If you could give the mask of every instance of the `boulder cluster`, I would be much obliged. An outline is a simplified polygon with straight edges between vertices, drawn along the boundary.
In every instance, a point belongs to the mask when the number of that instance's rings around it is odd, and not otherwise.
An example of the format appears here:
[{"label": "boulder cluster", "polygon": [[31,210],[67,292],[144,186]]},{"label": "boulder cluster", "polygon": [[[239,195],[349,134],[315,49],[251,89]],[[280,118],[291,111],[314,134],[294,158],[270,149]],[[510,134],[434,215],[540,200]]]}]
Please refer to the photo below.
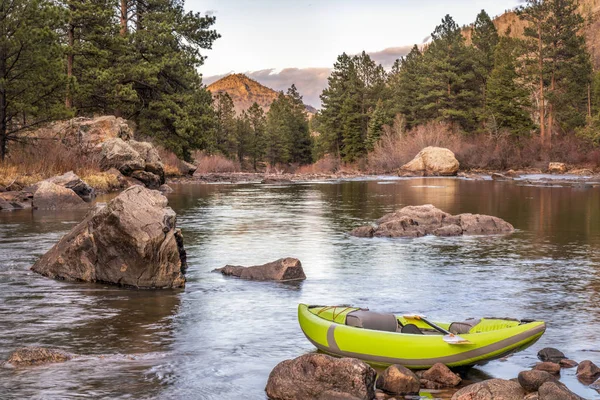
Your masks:
[{"label": "boulder cluster", "polygon": [[421,206],[407,206],[395,212],[388,214],[377,220],[376,224],[358,227],[349,233],[353,236],[370,238],[377,237],[398,238],[396,237],[419,237],[427,235],[446,236],[504,234],[512,233],[515,229],[511,224],[497,217],[475,214],[462,214],[453,216],[431,205],[423,205]]},{"label": "boulder cluster", "polygon": [[[268,397],[274,400],[328,399],[346,399],[359,400],[411,398],[418,395],[421,390],[455,390],[451,400],[582,400],[579,396],[569,390],[559,379],[561,368],[571,368],[577,366],[577,377],[583,384],[600,377],[600,369],[590,361],[577,362],[568,359],[559,350],[547,348],[537,353],[541,361],[530,370],[520,372],[517,378],[511,380],[491,379],[460,387],[463,382],[459,374],[453,372],[445,364],[436,364],[427,370],[414,372],[400,365],[392,365],[379,374],[364,362],[350,358],[337,358],[317,353],[306,354],[295,359],[283,361],[272,370],[265,389]],[[597,384],[593,383],[591,387],[600,386],[600,379]]]}]

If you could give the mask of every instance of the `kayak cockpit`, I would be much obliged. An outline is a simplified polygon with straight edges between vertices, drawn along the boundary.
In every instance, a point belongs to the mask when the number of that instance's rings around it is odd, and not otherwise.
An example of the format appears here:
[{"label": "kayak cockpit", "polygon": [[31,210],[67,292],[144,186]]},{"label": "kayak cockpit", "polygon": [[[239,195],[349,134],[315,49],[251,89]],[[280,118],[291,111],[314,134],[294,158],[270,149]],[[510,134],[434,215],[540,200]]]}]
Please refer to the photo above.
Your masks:
[{"label": "kayak cockpit", "polygon": [[[438,330],[434,329],[427,323],[421,320],[405,316],[398,316],[392,313],[386,313],[371,311],[369,309],[343,306],[309,306],[310,312],[325,320],[352,327],[385,332],[393,332],[406,334],[431,335],[444,335]],[[435,322],[435,325],[454,334],[482,333],[514,327],[531,321],[522,321],[506,318],[471,318],[466,320],[447,323]]]}]

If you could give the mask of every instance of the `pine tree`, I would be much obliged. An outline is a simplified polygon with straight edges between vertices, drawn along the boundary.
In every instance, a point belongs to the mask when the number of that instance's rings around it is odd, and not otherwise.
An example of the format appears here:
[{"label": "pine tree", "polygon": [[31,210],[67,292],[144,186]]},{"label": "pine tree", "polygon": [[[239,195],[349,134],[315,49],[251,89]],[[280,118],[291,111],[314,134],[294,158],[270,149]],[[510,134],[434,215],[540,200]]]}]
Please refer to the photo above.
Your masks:
[{"label": "pine tree", "polygon": [[290,105],[288,100],[285,95],[281,92],[271,105],[268,113],[267,113],[266,134],[267,143],[266,148],[266,156],[269,163],[273,166],[280,164],[288,164],[291,160],[291,152],[289,139],[291,135],[290,127],[287,123],[288,117],[290,113],[289,109]]},{"label": "pine tree", "polygon": [[500,39],[495,52],[495,65],[487,82],[488,103],[487,103],[488,125],[492,125],[497,131],[505,130],[518,137],[526,135],[535,127],[530,117],[530,107],[529,92],[520,81],[517,71],[518,56],[522,53],[517,40],[506,35]]},{"label": "pine tree", "polygon": [[367,136],[367,150],[372,151],[375,145],[379,140],[383,131],[383,127],[388,121],[383,101],[379,99],[369,121],[368,131]]},{"label": "pine tree", "polygon": [[67,73],[68,83],[65,104],[67,108],[74,108],[80,114],[90,114],[94,112],[112,113],[119,107],[121,101],[134,101],[134,93],[130,85],[120,86],[121,71],[123,66],[118,60],[126,50],[126,42],[118,35],[119,27],[114,11],[117,6],[117,0],[65,0],[64,5],[67,15],[67,44],[66,48],[67,60]]},{"label": "pine tree", "polygon": [[474,131],[477,122],[478,112],[476,105],[481,104],[481,97],[475,73],[474,56],[474,49],[465,45],[465,41],[460,28],[448,14],[432,34],[433,41],[424,53],[424,63],[425,69],[419,96],[424,102],[421,110],[427,119],[438,119],[460,124],[462,128],[468,131]]},{"label": "pine tree", "polygon": [[532,82],[533,85],[537,87],[535,95],[535,101],[538,106],[537,114],[538,114],[541,141],[544,147],[550,146],[550,137],[547,132],[546,125],[546,99],[545,68],[544,63],[547,51],[544,45],[543,36],[543,27],[545,22],[548,17],[548,10],[546,1],[542,0],[526,0],[526,4],[518,9],[517,13],[521,19],[530,23],[524,30],[525,42],[524,63],[526,70],[526,74]]},{"label": "pine tree", "polygon": [[302,97],[297,90],[296,86],[293,83],[286,93],[286,98],[289,102],[289,110],[290,114],[287,122],[290,127],[290,149],[291,161],[295,163],[307,164],[312,162],[312,140],[310,135],[308,119]]},{"label": "pine tree", "polygon": [[214,17],[185,11],[183,0],[138,0],[129,2],[131,8],[127,13],[134,25],[126,35],[129,45],[129,50],[119,62],[129,67],[123,73],[122,85],[132,84],[137,100],[132,108],[133,112],[125,116],[135,120],[141,133],[158,138],[162,144],[174,151],[180,156],[189,159],[191,150],[209,144],[207,132],[211,130],[211,95],[202,84],[197,68],[202,65],[205,57],[201,54],[201,50],[211,48],[212,44],[219,36],[211,27],[215,21]]},{"label": "pine tree", "polygon": [[250,120],[248,114],[244,111],[242,111],[241,115],[236,118],[236,129],[235,133],[236,137],[236,145],[237,159],[243,167],[245,158],[248,154],[250,150],[250,146],[252,134],[252,128]]},{"label": "pine tree", "polygon": [[342,150],[344,133],[342,127],[343,123],[342,118],[341,111],[348,89],[351,71],[351,67],[353,63],[352,59],[345,52],[338,57],[333,69],[328,79],[328,85],[321,94],[322,108],[319,119],[322,128],[320,133],[318,146],[324,150],[322,151],[333,153],[338,157],[342,157]]},{"label": "pine tree", "polygon": [[24,140],[23,135],[27,130],[40,124],[66,115],[64,107],[64,99],[66,84],[62,54],[57,35],[63,12],[50,1],[42,0],[15,0],[8,2],[4,1],[0,2],[0,161],[4,161],[10,141]]},{"label": "pine tree", "polygon": [[565,132],[572,132],[575,128],[585,126],[588,102],[588,88],[591,81],[592,68],[589,55],[586,50],[585,39],[581,33],[584,21],[577,9],[577,3],[573,0],[547,0],[548,17],[543,26],[543,38],[544,44],[547,49],[547,60],[546,64],[547,74],[550,81],[548,93],[548,126],[550,137],[558,128]]},{"label": "pine tree", "polygon": [[486,108],[486,87],[487,81],[494,67],[495,49],[499,41],[499,36],[496,28],[488,14],[483,9],[477,17],[472,30],[472,44],[477,49],[476,56],[475,72],[481,86],[482,110]]},{"label": "pine tree", "polygon": [[221,92],[216,95],[214,107],[215,108],[216,126],[216,146],[217,150],[227,157],[232,158],[236,156],[237,152],[238,142],[236,120],[236,116],[233,101],[227,92]]},{"label": "pine tree", "polygon": [[248,116],[251,129],[248,152],[251,159],[254,171],[257,171],[258,163],[262,160],[266,153],[265,149],[266,143],[265,139],[266,123],[266,118],[263,110],[255,101],[248,111]]},{"label": "pine tree", "polygon": [[409,129],[421,123],[425,122],[425,116],[422,109],[422,100],[423,92],[421,88],[424,78],[424,56],[415,44],[408,55],[396,61],[389,76],[388,83],[391,93],[389,103],[392,117],[398,114],[403,115],[406,121],[406,125]]},{"label": "pine tree", "polygon": [[[389,95],[386,83],[387,76],[381,65],[377,65],[364,51],[360,55],[350,57],[345,54],[340,55],[328,80],[329,84],[321,96],[323,107],[319,120],[321,124],[322,131],[318,139],[318,147],[335,154],[345,161],[352,162],[367,154],[367,134],[369,121],[379,99],[384,97],[387,101]],[[386,106],[386,114],[391,113]],[[384,106],[388,104],[386,100]]]}]

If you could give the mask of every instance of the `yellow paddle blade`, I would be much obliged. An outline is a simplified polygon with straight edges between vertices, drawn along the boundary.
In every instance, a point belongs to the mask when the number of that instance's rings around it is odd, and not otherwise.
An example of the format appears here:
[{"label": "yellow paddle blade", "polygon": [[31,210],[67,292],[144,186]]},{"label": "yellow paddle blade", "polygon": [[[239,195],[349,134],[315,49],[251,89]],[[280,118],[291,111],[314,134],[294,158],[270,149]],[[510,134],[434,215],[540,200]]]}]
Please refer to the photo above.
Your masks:
[{"label": "yellow paddle blade", "polygon": [[451,334],[443,336],[443,339],[446,343],[454,345],[469,344],[473,344],[472,342],[457,335]]}]

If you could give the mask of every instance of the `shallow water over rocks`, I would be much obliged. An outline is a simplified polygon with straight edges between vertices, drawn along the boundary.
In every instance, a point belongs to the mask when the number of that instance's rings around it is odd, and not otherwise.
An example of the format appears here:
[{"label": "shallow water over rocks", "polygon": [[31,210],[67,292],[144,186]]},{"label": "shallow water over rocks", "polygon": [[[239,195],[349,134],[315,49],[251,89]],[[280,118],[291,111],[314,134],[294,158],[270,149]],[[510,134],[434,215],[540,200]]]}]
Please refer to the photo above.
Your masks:
[{"label": "shallow water over rocks", "polygon": [[[469,379],[478,380],[494,377],[510,379],[537,363],[536,351],[549,346],[558,348],[573,360],[600,360],[600,187],[539,187],[511,182],[473,181],[449,178],[380,179],[283,185],[173,185],[174,193],[168,195],[184,234],[189,266],[186,290],[138,291],[100,285],[77,284],[54,281],[34,274],[27,269],[68,230],[83,218],[85,211],[65,212],[20,211],[0,214],[0,360],[18,347],[30,345],[53,347],[84,356],[65,363],[22,369],[0,367],[2,399],[87,397],[134,398],[263,399],[268,374],[278,362],[315,350],[302,334],[296,320],[297,303],[354,304],[381,311],[418,312],[439,320],[458,320],[473,316],[507,316],[547,320],[549,330],[535,346],[510,358],[470,370]],[[451,214],[478,213],[497,216],[513,224],[518,231],[508,236],[399,239],[362,239],[348,236],[349,231],[404,206],[430,203]],[[225,265],[256,265],[284,257],[300,258],[308,280],[300,283],[253,282],[224,277],[209,271]],[[574,369],[563,370],[561,380],[582,397],[600,399],[600,394],[577,381]]]}]

